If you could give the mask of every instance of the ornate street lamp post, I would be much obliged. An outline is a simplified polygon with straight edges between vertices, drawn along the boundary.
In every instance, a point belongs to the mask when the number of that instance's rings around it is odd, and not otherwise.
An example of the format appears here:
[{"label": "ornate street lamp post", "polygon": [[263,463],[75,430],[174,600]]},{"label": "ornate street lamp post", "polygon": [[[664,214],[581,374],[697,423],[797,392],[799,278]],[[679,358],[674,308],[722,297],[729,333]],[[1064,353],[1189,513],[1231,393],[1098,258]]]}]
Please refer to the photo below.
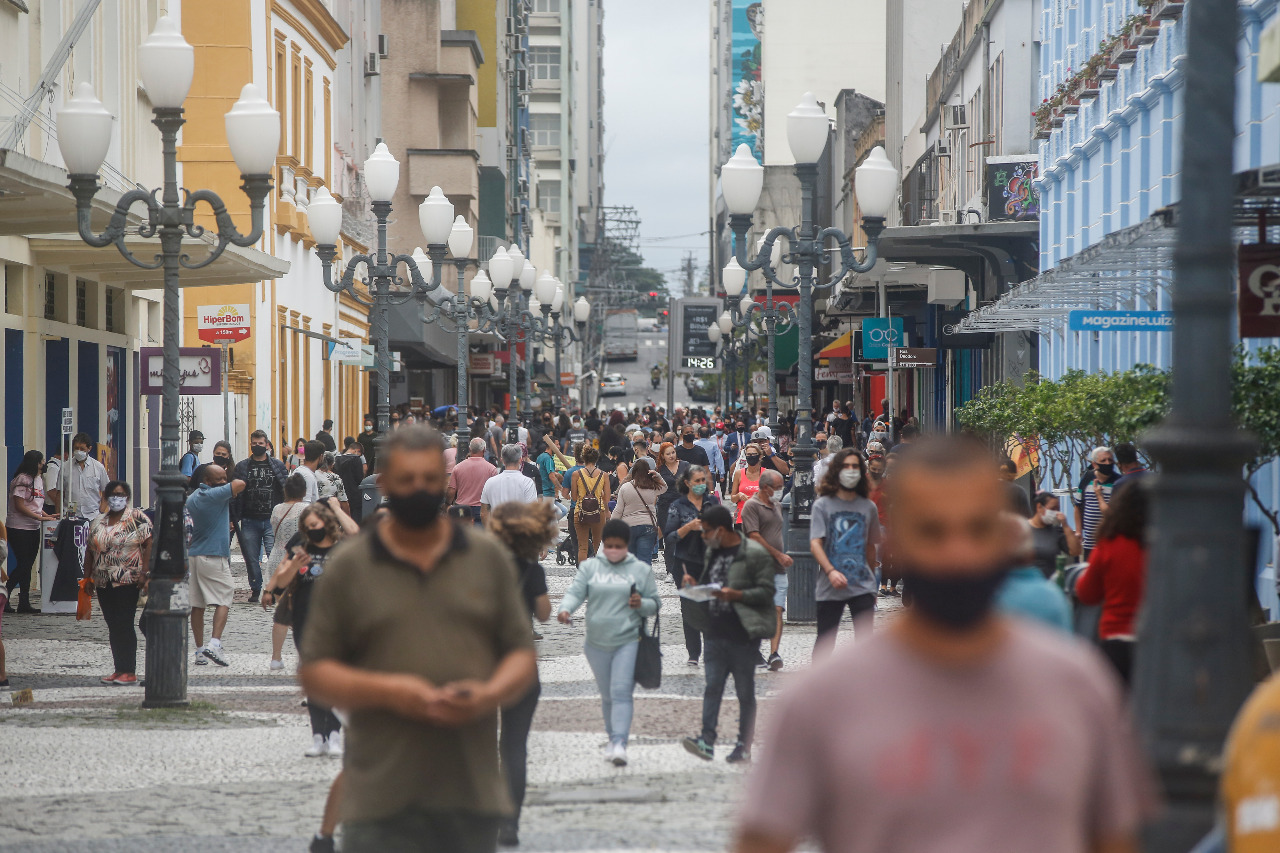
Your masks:
[{"label": "ornate street lamp post", "polygon": [[528,398],[519,394],[517,378],[517,345],[522,340],[527,341],[532,317],[523,307],[523,298],[533,290],[537,271],[514,243],[506,251],[506,261],[499,259],[503,250],[499,250],[490,261],[490,277],[494,284],[497,306],[488,325],[507,342],[508,354],[508,393],[509,400],[508,443],[519,443],[519,426],[528,427]]},{"label": "ornate street lamp post", "polygon": [[[78,234],[93,247],[115,246],[128,261],[145,270],[163,270],[163,381],[161,427],[161,469],[156,478],[158,509],[147,606],[146,678],[144,708],[186,705],[188,595],[183,527],[184,478],[179,471],[180,313],[179,279],[181,269],[198,269],[214,262],[228,246],[253,247],[262,236],[265,204],[279,140],[279,117],[253,85],[245,85],[240,99],[226,115],[226,132],[233,157],[243,176],[242,188],[250,200],[251,228],[248,234],[239,234],[222,200],[210,190],[184,191],[177,185],[177,135],[184,122],[183,105],[194,76],[194,53],[173,20],[164,15],[138,52],[140,73],[153,107],[153,122],[162,135],[164,182],[158,202],[154,192],[136,188],[122,195],[105,231],[97,235],[91,226],[91,202],[99,187],[97,175],[111,142],[113,118],[96,97],[91,85],[82,81],[57,117],[59,146],[70,176],[70,189],[76,198]],[[217,241],[206,258],[192,262],[182,247],[183,236],[200,237],[206,230],[194,222],[195,207],[202,201],[209,205],[215,218]],[[160,252],[149,262],[136,257],[125,244],[130,208],[143,204],[148,220],[137,228],[140,237],[160,236]]]},{"label": "ornate street lamp post", "polygon": [[[744,144],[721,169],[721,186],[734,234],[737,264],[746,271],[762,270],[766,280],[779,287],[791,287],[793,283],[778,279],[772,260],[773,245],[785,237],[791,250],[783,254],[782,262],[795,265],[799,297],[796,309],[799,340],[798,367],[797,425],[788,552],[795,562],[791,571],[795,619],[814,619],[814,563],[808,548],[809,518],[814,495],[812,471],[816,449],[812,439],[812,303],[815,291],[827,291],[851,272],[868,272],[875,264],[877,242],[897,190],[898,176],[881,147],[873,148],[855,174],[856,194],[863,216],[862,226],[869,240],[861,262],[856,259],[848,236],[835,227],[818,230],[814,222],[814,201],[817,178],[817,162],[827,143],[830,121],[812,94],[807,92],[801,103],[787,117],[787,134],[802,192],[801,222],[798,228],[776,227],[768,232],[755,260],[747,257],[747,235],[763,184],[763,169]],[[831,278],[824,282],[816,280],[818,267],[833,260],[833,252],[840,260]],[[828,249],[828,240],[837,244]]]},{"label": "ornate street lamp post", "polygon": [[554,346],[554,371],[553,409],[557,416],[562,406],[561,363],[562,346],[582,340],[591,307],[584,297],[579,297],[572,306],[573,326],[560,321],[565,297],[563,284],[545,272],[534,285],[542,318],[533,330],[534,334],[546,344]]},{"label": "ornate street lamp post", "polygon": [[[399,164],[381,142],[364,164],[365,182],[371,197],[371,207],[377,220],[377,246],[371,255],[358,254],[349,259],[341,278],[335,282],[332,272],[343,209],[325,188],[318,189],[308,206],[308,217],[318,256],[322,263],[324,286],[332,292],[345,292],[358,303],[371,309],[375,356],[376,386],[375,394],[376,426],[380,442],[389,432],[389,379],[391,364],[389,345],[389,309],[413,299],[424,299],[427,293],[440,285],[439,269],[418,249],[411,255],[389,253],[387,245],[387,225],[399,177]],[[422,204],[419,215],[428,244],[440,237],[439,220],[442,214],[446,225],[452,219],[452,207],[437,186]],[[356,272],[361,266],[365,267],[368,295],[366,299],[355,287]],[[402,264],[409,277],[409,287],[398,272]],[[447,209],[440,213],[441,204]]]}]

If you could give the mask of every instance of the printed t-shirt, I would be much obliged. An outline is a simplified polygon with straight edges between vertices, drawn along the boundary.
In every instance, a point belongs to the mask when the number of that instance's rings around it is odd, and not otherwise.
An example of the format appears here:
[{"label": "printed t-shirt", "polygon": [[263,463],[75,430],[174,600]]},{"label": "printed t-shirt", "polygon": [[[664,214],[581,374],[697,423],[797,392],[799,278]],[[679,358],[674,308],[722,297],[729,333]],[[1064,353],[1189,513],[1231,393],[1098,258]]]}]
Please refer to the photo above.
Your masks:
[{"label": "printed t-shirt", "polygon": [[876,505],[867,498],[858,497],[850,501],[831,495],[818,497],[811,509],[810,539],[823,539],[823,548],[833,567],[844,575],[849,585],[843,590],[834,590],[825,572],[819,572],[817,578],[816,601],[843,601],[862,594],[876,594],[878,583],[873,566],[867,564],[865,546],[879,544],[880,527]]}]

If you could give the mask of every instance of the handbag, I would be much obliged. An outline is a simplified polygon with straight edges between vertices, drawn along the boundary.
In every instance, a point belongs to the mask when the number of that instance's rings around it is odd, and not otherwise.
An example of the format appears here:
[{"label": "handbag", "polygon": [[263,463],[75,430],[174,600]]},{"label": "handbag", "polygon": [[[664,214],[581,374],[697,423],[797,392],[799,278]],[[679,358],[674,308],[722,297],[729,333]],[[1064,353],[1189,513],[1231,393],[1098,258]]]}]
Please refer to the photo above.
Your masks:
[{"label": "handbag", "polygon": [[660,641],[660,617],[655,615],[653,633],[647,631],[647,620],[642,619],[634,675],[635,683],[646,689],[656,689],[661,685],[662,667],[662,655]]}]

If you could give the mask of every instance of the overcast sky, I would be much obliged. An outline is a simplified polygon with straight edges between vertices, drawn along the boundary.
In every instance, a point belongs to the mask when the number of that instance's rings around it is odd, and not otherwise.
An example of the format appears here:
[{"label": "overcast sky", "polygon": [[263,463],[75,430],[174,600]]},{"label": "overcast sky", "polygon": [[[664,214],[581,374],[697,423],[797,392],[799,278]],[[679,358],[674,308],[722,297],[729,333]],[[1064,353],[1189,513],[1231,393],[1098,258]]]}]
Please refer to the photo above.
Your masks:
[{"label": "overcast sky", "polygon": [[631,205],[641,216],[641,250],[647,264],[663,272],[673,293],[679,293],[679,268],[685,254],[693,250],[700,280],[708,255],[707,160],[708,156],[709,16],[706,4],[684,0],[604,0],[605,206]]}]

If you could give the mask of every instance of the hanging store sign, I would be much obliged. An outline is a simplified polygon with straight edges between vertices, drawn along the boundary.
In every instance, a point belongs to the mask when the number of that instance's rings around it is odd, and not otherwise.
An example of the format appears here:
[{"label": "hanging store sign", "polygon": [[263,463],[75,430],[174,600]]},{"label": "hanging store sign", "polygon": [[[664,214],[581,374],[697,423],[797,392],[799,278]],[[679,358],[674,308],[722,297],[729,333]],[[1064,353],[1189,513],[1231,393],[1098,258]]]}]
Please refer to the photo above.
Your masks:
[{"label": "hanging store sign", "polygon": [[1068,315],[1070,331],[1133,331],[1166,332],[1172,330],[1173,320],[1173,313],[1168,311],[1099,311],[1073,310]]},{"label": "hanging store sign", "polygon": [[891,318],[867,318],[862,321],[862,354],[866,361],[888,361],[890,347],[902,347],[905,343],[904,326],[902,317]]},{"label": "hanging store sign", "polygon": [[890,365],[895,368],[903,369],[920,368],[933,368],[937,366],[938,358],[936,348],[901,347],[893,347],[890,352]]},{"label": "hanging store sign", "polygon": [[492,375],[497,374],[500,370],[500,363],[495,354],[491,353],[472,353],[469,358],[469,362],[468,366],[469,372],[475,375]]},{"label": "hanging store sign", "polygon": [[963,310],[939,311],[938,320],[938,343],[940,348],[947,349],[982,349],[989,348],[994,340],[994,334],[987,332],[972,332],[964,331],[960,325],[967,312]]},{"label": "hanging store sign", "polygon": [[246,304],[223,304],[197,307],[197,325],[198,337],[203,341],[214,343],[229,342],[234,343],[250,338],[250,306]]},{"label": "hanging store sign", "polygon": [[1280,244],[1240,245],[1238,258],[1239,268],[1238,308],[1240,338],[1268,337],[1280,337]]},{"label": "hanging store sign", "polygon": [[[218,349],[207,347],[180,348],[180,373],[179,390],[181,395],[217,395],[221,393],[221,354]],[[141,347],[139,351],[140,374],[139,385],[140,395],[160,395],[163,391],[163,376],[164,368],[163,347]]]},{"label": "hanging store sign", "polygon": [[843,368],[833,367],[817,367],[814,371],[814,381],[821,382],[825,382],[850,383],[854,381],[855,375],[852,365]]}]

